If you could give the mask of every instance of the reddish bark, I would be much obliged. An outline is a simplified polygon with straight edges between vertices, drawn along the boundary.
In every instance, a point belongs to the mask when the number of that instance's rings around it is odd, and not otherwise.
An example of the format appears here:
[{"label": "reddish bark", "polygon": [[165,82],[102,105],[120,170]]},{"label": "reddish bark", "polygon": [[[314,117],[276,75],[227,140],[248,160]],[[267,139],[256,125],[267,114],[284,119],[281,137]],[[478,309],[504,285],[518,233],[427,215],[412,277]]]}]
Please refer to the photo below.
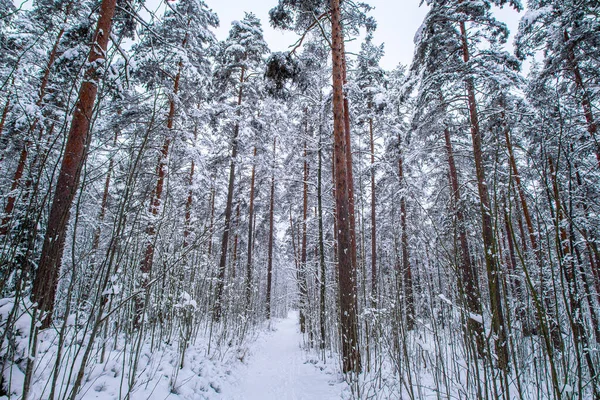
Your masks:
[{"label": "reddish bark", "polygon": [[[157,167],[157,183],[152,196],[150,203],[149,211],[152,218],[157,217],[160,209],[167,171],[166,172],[171,139],[169,135],[164,142],[159,157],[159,161]],[[144,258],[141,265],[141,270],[143,274],[149,274],[152,270],[154,251],[154,237],[156,233],[156,229],[153,221],[151,221],[146,229],[147,239],[147,245]],[[170,133],[173,128],[175,113],[175,97],[178,93],[182,64],[180,61],[178,72],[175,78],[173,96],[169,102],[169,111],[167,121],[167,128]],[[144,280],[143,286],[147,285],[147,276]]]},{"label": "reddish bark", "polygon": [[[537,238],[528,205],[527,199],[521,182],[521,178],[518,169],[509,130],[505,127],[504,131],[507,150],[508,150],[508,157],[513,179],[514,179],[517,192],[519,196],[521,207],[527,230],[530,244],[535,258],[539,268],[542,270],[543,264],[541,250],[538,245]],[[542,294],[547,316],[543,316],[546,320],[552,341],[553,347],[560,349],[563,347],[562,335],[557,322],[558,319],[556,315],[549,291],[545,290]],[[545,284],[542,286],[546,287],[549,286]]]},{"label": "reddish bark", "polygon": [[574,44],[569,43],[570,38],[567,30],[564,30],[563,34],[566,45],[567,55],[569,66],[573,74],[577,88],[582,92],[582,98],[581,103],[583,110],[587,125],[587,129],[595,145],[595,153],[597,160],[598,167],[600,168],[600,144],[596,136],[598,128],[593,116],[592,105],[588,91],[584,84],[583,78],[575,55]]},{"label": "reddish bark", "polygon": [[[167,167],[170,145],[172,140],[171,135],[174,123],[176,108],[176,97],[179,91],[180,80],[183,63],[179,60],[177,73],[174,80],[173,94],[169,100],[169,112],[167,118],[167,125],[168,135],[164,142],[159,156],[157,168],[157,182],[150,201],[149,210],[151,219],[146,229],[147,240],[145,253],[141,263],[140,269],[142,273],[142,278],[141,287],[147,290],[149,285],[155,251],[154,242],[156,234],[156,228],[154,220],[157,218],[160,210],[165,182],[167,175]],[[136,300],[136,310],[135,325],[139,326],[141,319],[144,305],[142,300],[139,296]],[[182,42],[182,47],[186,47],[188,36],[186,34]]]},{"label": "reddish bark", "polygon": [[[580,232],[585,242],[587,252],[590,265],[591,274],[596,290],[596,297],[600,302],[600,254],[596,242],[593,235],[591,235],[585,227],[581,227]],[[579,205],[579,207],[583,212],[586,219],[590,219],[588,202],[582,200]],[[579,187],[583,187],[583,181],[577,164],[575,164],[575,170],[577,183]]]},{"label": "reddish bark", "polygon": [[[356,271],[358,267],[357,260],[356,226],[354,189],[352,148],[350,122],[350,118],[349,101],[345,89],[343,92],[344,98],[343,102],[344,112],[344,125],[346,157],[346,162],[347,166],[346,170],[348,177],[348,189],[350,220],[350,233],[352,245],[351,248],[353,270]],[[347,85],[347,65],[345,53],[345,43],[343,39],[341,44],[342,60],[343,85]],[[354,283],[356,286],[356,279],[354,279]]]},{"label": "reddish bark", "polygon": [[[471,256],[469,248],[464,215],[460,206],[461,197],[457,169],[455,163],[449,128],[445,128],[444,133],[446,150],[448,157],[450,184],[452,191],[452,204],[456,219],[461,256],[462,263],[459,275],[460,285],[464,292],[467,308],[469,312],[477,315],[483,315],[479,287],[473,266],[471,260]],[[467,324],[467,328],[471,335],[475,336],[477,350],[479,355],[483,355],[485,351],[485,344],[484,339],[483,326],[479,321],[469,318]]]},{"label": "reddish bark", "polygon": [[361,371],[361,360],[358,345],[356,294],[356,272],[353,257],[354,252],[352,236],[352,218],[350,194],[350,181],[351,175],[347,168],[352,165],[346,159],[349,150],[347,146],[351,143],[347,139],[350,133],[346,129],[343,86],[344,82],[344,67],[343,36],[341,22],[340,0],[331,0],[332,50],[332,62],[334,133],[335,182],[336,188],[335,196],[338,239],[338,261],[340,310],[342,353],[342,369],[343,373],[352,372],[357,373]]},{"label": "reddish bark", "polygon": [[[334,237],[333,248],[334,262],[336,267],[335,270],[338,271],[339,264],[338,255],[338,240],[337,217],[337,212],[335,203],[334,203],[332,212],[333,216],[333,231]],[[335,155],[335,146],[333,146],[332,153],[332,163],[331,167],[332,177],[332,198],[336,200],[336,184]],[[337,271],[336,276],[337,278]]]},{"label": "reddish bark", "polygon": [[505,128],[504,132],[509,158],[509,162],[512,172],[512,176],[515,181],[515,184],[520,201],[529,236],[529,239],[533,250],[539,258],[539,254],[537,240],[525,193],[522,186],[521,179],[517,166],[509,131]]},{"label": "reddish bark", "polygon": [[42,329],[50,325],[64,245],[71,206],[78,188],[80,175],[84,161],[86,148],[90,138],[89,130],[98,89],[100,75],[95,66],[104,62],[116,6],[116,0],[103,0],[100,9],[100,15],[88,59],[89,68],[85,71],[85,76],[80,88],[66,144],[65,150],[54,195],[43,246],[38,268],[32,290],[32,298],[38,305],[39,311],[48,313],[42,324]]},{"label": "reddish bark", "polygon": [[[484,245],[484,255],[490,295],[490,302],[492,317],[492,328],[495,335],[495,348],[499,368],[504,370],[508,368],[509,359],[507,335],[505,325],[501,294],[501,283],[499,277],[500,271],[497,262],[497,250],[495,244],[491,208],[491,203],[487,186],[483,161],[482,140],[478,116],[474,82],[471,78],[467,78],[465,82],[467,93],[473,148],[473,152],[476,170],[476,175],[482,220],[482,233]],[[466,65],[470,59],[465,22],[460,22],[460,28],[462,44],[463,59]]]},{"label": "reddish bark", "polygon": [[234,244],[232,252],[231,272],[231,276],[234,281],[236,277],[236,271],[238,254],[239,232],[239,227],[241,218],[240,215],[240,204],[238,201],[236,208],[236,214],[234,224],[234,233],[235,231],[234,240]]},{"label": "reddish bark", "polygon": [[[28,130],[25,143],[23,145],[11,185],[10,194],[7,199],[4,211],[4,216],[0,228],[0,235],[7,235],[17,197],[15,192],[18,187],[24,172],[30,148],[33,142],[32,138],[40,119],[37,115],[32,122]],[[64,35],[66,23],[69,17],[72,3],[70,2],[67,6],[64,19],[63,24],[57,36],[49,56],[40,85],[38,97],[36,104],[37,107],[41,107],[46,92],[46,88],[48,83],[51,69],[56,59],[59,44],[62,37]],[[1,135],[10,103],[10,96],[6,104],[0,124],[0,133]]]},{"label": "reddish bark", "polygon": [[[464,287],[468,307],[471,312],[482,315],[479,289],[473,266],[471,262],[471,258],[465,224],[465,218],[460,205],[461,197],[457,169],[455,163],[449,129],[447,127],[444,132],[449,166],[449,174],[452,191],[452,202],[457,222],[459,237],[459,243],[461,251],[462,268],[459,276]],[[479,327],[479,332],[482,332],[481,327]]]},{"label": "reddish bark", "polygon": [[0,135],[2,134],[7,117],[10,109],[11,101],[11,93],[8,94],[6,102],[3,111],[2,116],[0,120]]},{"label": "reddish bark", "polygon": [[[188,192],[188,196],[186,201],[185,214],[185,222],[183,248],[187,247],[189,244],[188,238],[190,234],[191,216],[191,210],[193,202],[193,191],[192,189],[193,185],[193,181],[195,170],[195,161],[192,159],[190,167],[190,172],[188,184],[189,187]],[[197,138],[197,125],[194,130],[194,144]],[[211,195],[212,198],[212,192]]]},{"label": "reddish bark", "polygon": [[555,222],[557,230],[557,251],[560,256],[559,264],[565,278],[567,286],[567,293],[570,311],[569,316],[570,327],[573,333],[574,344],[578,347],[582,346],[584,356],[588,365],[591,376],[595,376],[595,367],[589,351],[590,345],[584,324],[582,320],[583,312],[582,314],[581,300],[578,291],[577,279],[575,273],[575,264],[576,254],[573,255],[571,238],[567,229],[568,225],[567,219],[565,215],[566,211],[562,203],[560,196],[560,189],[558,181],[557,172],[558,164],[555,168],[553,157],[549,155],[547,160],[551,179],[556,213],[556,218]]}]

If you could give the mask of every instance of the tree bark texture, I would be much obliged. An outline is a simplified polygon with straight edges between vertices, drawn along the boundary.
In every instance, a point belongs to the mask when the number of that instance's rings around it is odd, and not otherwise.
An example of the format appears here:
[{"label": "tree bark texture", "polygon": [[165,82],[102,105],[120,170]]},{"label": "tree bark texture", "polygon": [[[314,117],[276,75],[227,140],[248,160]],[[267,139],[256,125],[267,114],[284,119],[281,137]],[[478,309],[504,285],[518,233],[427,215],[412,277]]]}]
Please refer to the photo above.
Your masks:
[{"label": "tree bark texture", "polygon": [[[450,135],[449,129],[445,128],[444,133],[446,150],[448,157],[450,184],[452,192],[452,203],[456,220],[462,264],[458,275],[460,286],[464,293],[467,308],[469,312],[478,315],[483,315],[481,301],[481,297],[476,275],[472,264],[465,224],[465,219],[460,204],[461,199],[459,182]],[[467,328],[470,334],[475,338],[477,351],[481,357],[485,351],[483,324],[469,317],[467,323]]]},{"label": "tree bark texture", "polygon": [[[17,197],[15,192],[18,187],[24,173],[30,148],[33,142],[32,135],[34,135],[36,128],[39,122],[39,117],[36,116],[29,127],[27,134],[11,184],[10,195],[8,196],[4,211],[4,216],[0,228],[0,235],[7,235]],[[65,27],[70,13],[72,2],[69,2],[66,7],[65,16],[62,26],[58,33],[51,51],[48,58],[40,84],[36,106],[41,108],[46,92],[46,88],[49,81],[50,73],[57,56],[58,47],[65,32]],[[10,97],[9,95],[0,125],[0,133],[1,135],[10,103]]]},{"label": "tree bark texture", "polygon": [[[491,206],[483,162],[482,139],[478,116],[474,81],[468,77],[465,82],[467,93],[473,148],[473,152],[476,170],[476,176],[481,209],[482,223],[482,231],[484,246],[484,255],[488,280],[492,318],[492,327],[495,337],[495,349],[499,368],[504,370],[508,369],[509,358],[507,337],[502,302],[500,272],[498,264],[491,211]],[[464,63],[468,64],[470,60],[465,22],[461,21],[460,28]]]},{"label": "tree bark texture", "polygon": [[59,272],[63,253],[71,206],[79,185],[79,180],[85,157],[86,149],[90,139],[89,129],[101,74],[97,67],[104,62],[113,19],[116,7],[116,0],[103,0],[100,7],[100,15],[88,58],[88,66],[81,84],[67,140],[52,204],[40,259],[32,290],[32,300],[37,303],[40,311],[47,314],[42,323],[42,329],[50,325],[58,281]]},{"label": "tree bark texture", "polygon": [[[538,242],[533,222],[517,165],[509,129],[505,127],[504,132],[505,140],[508,153],[508,159],[511,171],[511,176],[514,180],[527,230],[530,245],[535,259],[539,269],[543,271],[543,262],[541,250],[538,245]],[[542,281],[542,295],[545,311],[545,315],[537,316],[546,320],[553,346],[558,349],[562,349],[563,343],[557,316],[552,303],[552,292],[550,283]]]},{"label": "tree bark texture", "polygon": [[342,369],[344,373],[352,372],[359,373],[361,369],[361,362],[358,339],[358,332],[356,284],[356,272],[353,257],[354,252],[352,236],[352,217],[350,199],[350,176],[347,158],[348,151],[347,132],[345,125],[344,94],[344,67],[343,36],[341,20],[340,0],[331,0],[333,85],[333,97],[335,165],[335,180],[336,192],[335,196],[338,239],[338,259],[340,310],[342,353]]},{"label": "tree bark texture", "polygon": [[[221,245],[221,253],[219,265],[215,298],[215,302],[213,314],[213,320],[218,323],[221,319],[223,294],[225,275],[227,261],[228,243],[231,226],[231,219],[234,187],[235,183],[235,171],[238,149],[239,123],[235,122],[232,139],[232,147],[228,188],[227,199],[225,211],[225,215],[224,228]],[[240,74],[240,86],[238,94],[237,107],[241,106],[243,93],[243,84],[245,77],[245,69],[242,68]]]}]

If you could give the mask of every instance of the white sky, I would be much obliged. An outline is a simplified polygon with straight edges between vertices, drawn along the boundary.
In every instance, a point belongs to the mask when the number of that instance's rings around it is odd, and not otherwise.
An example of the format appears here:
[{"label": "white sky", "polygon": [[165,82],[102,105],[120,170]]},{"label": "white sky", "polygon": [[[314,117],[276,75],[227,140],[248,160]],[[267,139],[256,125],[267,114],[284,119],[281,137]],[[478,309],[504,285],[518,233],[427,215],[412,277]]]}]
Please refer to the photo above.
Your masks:
[{"label": "white sky", "polygon": [[[400,63],[408,66],[412,59],[414,48],[414,35],[421,24],[427,11],[426,6],[419,7],[420,0],[361,0],[376,8],[370,13],[377,20],[378,28],[374,35],[374,43],[379,44],[384,42],[386,54],[381,63],[382,67],[388,70],[395,68]],[[268,21],[268,11],[276,5],[279,0],[205,0],[208,5],[218,14],[221,22],[216,32],[217,39],[222,40],[226,38],[232,21],[242,19],[245,12],[252,12],[260,18],[263,24],[264,36],[272,51],[283,51],[296,42],[297,37],[294,33],[277,31],[271,28]],[[512,34],[516,32],[520,15],[513,10],[506,8],[495,10],[498,19],[507,24]],[[146,4],[149,9],[156,9],[163,0],[146,0]],[[357,52],[360,48],[360,39],[346,47],[350,51]],[[508,46],[512,52],[512,37]],[[26,4],[32,0],[25,0]]]},{"label": "white sky", "polygon": [[[378,44],[384,41],[386,54],[381,63],[384,68],[390,70],[400,63],[407,65],[411,63],[414,47],[413,39],[416,32],[422,22],[427,10],[426,6],[419,7],[420,0],[361,0],[376,8],[371,12],[378,24],[378,28],[374,36],[374,42]],[[254,13],[260,18],[263,24],[264,36],[272,51],[283,51],[296,42],[296,34],[273,30],[268,23],[268,11],[276,5],[278,0],[204,0],[219,16],[221,24],[216,33],[218,39],[225,39],[228,33],[231,21],[242,19],[245,11]],[[520,15],[511,9],[497,10],[497,17],[508,25],[512,33],[516,32]],[[350,51],[358,51],[361,44],[357,41],[348,47]]]}]

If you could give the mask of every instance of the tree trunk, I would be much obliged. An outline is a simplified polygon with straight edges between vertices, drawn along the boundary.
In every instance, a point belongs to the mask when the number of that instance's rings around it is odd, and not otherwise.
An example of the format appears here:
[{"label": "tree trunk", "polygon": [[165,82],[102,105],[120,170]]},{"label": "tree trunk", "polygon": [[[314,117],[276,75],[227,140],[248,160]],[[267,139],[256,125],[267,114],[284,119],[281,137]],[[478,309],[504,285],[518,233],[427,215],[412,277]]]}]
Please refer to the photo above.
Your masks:
[{"label": "tree trunk", "polygon": [[[377,308],[377,255],[376,224],[376,195],[375,156],[374,141],[373,122],[373,118],[369,118],[370,145],[371,157],[371,308]],[[370,103],[368,108],[372,109],[372,104]]]},{"label": "tree trunk", "polygon": [[[193,180],[195,172],[195,161],[192,159],[190,167],[190,171],[188,183],[189,188],[186,202],[185,213],[184,233],[183,248],[189,246],[189,240],[188,238],[190,234],[191,224],[191,211],[193,203]],[[194,128],[194,146],[197,139],[197,123]],[[212,191],[211,196],[212,198]]]},{"label": "tree trunk", "polygon": [[0,119],[0,135],[1,137],[10,108],[11,102],[11,97],[12,93],[8,92],[7,99],[5,105],[3,109],[2,116]]},{"label": "tree trunk", "polygon": [[88,59],[90,67],[86,70],[84,79],[81,85],[66,144],[65,150],[53,199],[43,246],[38,268],[32,290],[32,299],[38,303],[38,309],[43,313],[47,314],[42,323],[42,328],[49,327],[55,299],[59,273],[64,247],[69,216],[72,203],[78,188],[80,175],[85,158],[86,148],[90,138],[89,127],[98,90],[100,75],[95,66],[105,61],[105,56],[116,6],[116,0],[103,0],[100,9],[100,15]]},{"label": "tree trunk", "polygon": [[[540,271],[544,270],[543,269],[542,253],[539,247],[538,242],[525,193],[521,181],[521,177],[519,173],[513,148],[509,130],[505,126],[504,131],[505,139],[511,172],[511,176],[514,180],[525,222],[532,251]],[[552,341],[552,345],[558,349],[563,349],[563,343],[557,316],[552,303],[550,284],[546,284],[542,275],[542,295],[545,308],[546,314],[538,317],[547,320],[542,322],[547,324]]]},{"label": "tree trunk", "polygon": [[183,235],[184,237],[183,244],[184,249],[189,246],[189,239],[191,224],[191,211],[193,203],[193,190],[192,192],[193,179],[195,171],[195,163],[193,159],[190,166],[190,171],[188,183],[189,187],[188,194],[186,202],[185,211],[185,226]]},{"label": "tree trunk", "polygon": [[[403,191],[400,198],[400,210],[401,240],[401,249],[402,259],[405,305],[407,330],[412,330],[414,327],[414,316],[415,312],[413,286],[412,272],[409,255],[408,244],[406,205],[405,193]],[[399,183],[401,190],[404,191],[406,188],[404,176],[404,172],[402,152],[401,146],[402,146],[401,140],[399,137],[399,157],[398,161]]]},{"label": "tree trunk", "polygon": [[[82,302],[86,302],[90,295],[90,290],[93,283],[93,277],[96,272],[96,268],[97,252],[99,248],[102,229],[102,225],[105,219],[109,196],[109,192],[113,169],[114,167],[114,159],[111,155],[109,162],[103,192],[100,211],[98,217],[98,225],[94,231],[94,235],[92,243],[91,259],[87,273],[84,273],[82,294]],[[115,134],[113,142],[113,147],[117,145],[119,130],[115,128]],[[121,115],[121,110],[119,110],[117,114]]]},{"label": "tree trunk", "polygon": [[[222,312],[222,302],[227,256],[229,235],[231,228],[231,218],[235,177],[235,170],[238,148],[239,122],[235,123],[232,141],[232,148],[227,199],[225,214],[224,228],[221,246],[221,254],[220,258],[213,315],[213,319],[216,323],[220,321]],[[240,74],[240,86],[238,94],[237,106],[239,107],[242,103],[243,89],[243,84],[245,77],[245,69],[242,67]]]},{"label": "tree trunk", "polygon": [[[254,205],[255,183],[255,171],[256,167],[255,160],[252,167],[251,178],[250,198],[249,209],[248,239],[247,248],[246,280],[246,305],[247,311],[251,310],[252,290],[252,263],[253,238]],[[253,152],[253,158],[256,160],[257,149],[255,145]]]},{"label": "tree trunk", "polygon": [[358,323],[357,316],[356,265],[353,261],[354,250],[352,237],[351,208],[349,193],[350,175],[346,158],[348,152],[347,133],[345,126],[345,118],[343,84],[344,80],[343,63],[344,65],[343,36],[341,22],[340,0],[331,0],[332,42],[332,63],[334,131],[335,165],[336,174],[335,178],[336,192],[335,196],[338,239],[338,257],[340,310],[342,353],[342,371],[346,373],[350,372],[359,373],[361,369],[361,362],[359,348],[357,327]]},{"label": "tree trunk", "polygon": [[[112,173],[114,166],[114,158],[110,157],[109,163],[105,180],[100,212],[98,217],[99,225],[95,230],[93,243],[92,250],[94,253],[99,247],[99,242],[101,231],[101,225],[104,221],[106,214],[107,205],[109,196],[109,192],[112,175]],[[118,138],[118,131],[116,131],[113,143],[113,146],[116,146]]]},{"label": "tree trunk", "polygon": [[[501,282],[499,278],[500,271],[497,264],[497,256],[491,211],[491,206],[485,174],[482,149],[482,140],[477,109],[474,81],[469,77],[465,82],[467,92],[473,150],[476,172],[476,176],[480,201],[482,221],[482,233],[484,245],[484,253],[490,296],[490,302],[492,317],[492,328],[495,335],[495,348],[499,369],[507,370],[509,361],[508,345],[501,296]],[[460,29],[462,42],[463,58],[466,65],[470,60],[465,22],[460,21]]]},{"label": "tree trunk", "polygon": [[[308,187],[309,169],[307,157],[307,142],[305,137],[304,142],[303,185],[303,208],[302,229],[301,256],[298,274],[299,278],[300,298],[300,310],[299,314],[300,318],[300,326],[302,334],[306,332],[306,310],[308,298],[307,265],[306,267],[307,255],[307,223],[308,201]],[[306,128],[305,135],[308,134],[308,129]],[[306,124],[308,124],[308,120],[306,120]]]},{"label": "tree trunk", "polygon": [[[596,298],[600,303],[600,257],[595,236],[588,231],[584,225],[579,230],[585,242],[587,252],[590,265],[591,276],[596,290]],[[586,219],[589,220],[590,216],[589,214],[590,210],[586,200],[580,199],[578,206],[582,211]],[[578,187],[583,189],[583,181],[579,170],[579,166],[575,162],[575,174]]]},{"label": "tree trunk", "polygon": [[[352,148],[350,122],[349,99],[348,101],[347,92],[343,89],[344,101],[344,126],[346,149],[346,158],[348,182],[348,189],[350,220],[350,233],[352,245],[351,247],[353,271],[355,276],[354,281],[354,285],[356,285],[356,272],[358,267],[357,260],[356,224],[355,209],[354,185],[353,174],[353,165]],[[347,65],[345,51],[345,41],[342,40],[341,46],[342,52],[342,61],[343,83],[344,87],[347,83]],[[358,302],[354,307],[358,308]]]},{"label": "tree trunk", "polygon": [[[163,191],[167,174],[167,167],[170,145],[172,139],[171,134],[173,127],[175,115],[175,97],[178,93],[182,66],[181,60],[178,65],[178,71],[175,78],[173,94],[169,102],[169,111],[167,121],[168,136],[165,140],[162,147],[157,167],[157,181],[156,186],[151,197],[149,209],[151,219],[146,229],[146,249],[140,267],[142,274],[142,278],[141,287],[147,291],[150,280],[150,275],[152,271],[155,248],[155,241],[156,231],[155,220],[158,216],[160,209]],[[141,323],[144,304],[144,300],[139,296],[136,299],[136,312],[134,324],[137,328]],[[182,45],[185,46],[187,39],[187,34]]]},{"label": "tree trunk", "polygon": [[326,329],[325,325],[326,313],[326,273],[325,254],[323,228],[322,190],[322,142],[321,127],[319,127],[318,157],[317,186],[318,227],[319,243],[320,284],[320,348],[325,350],[326,340]]},{"label": "tree trunk", "polygon": [[598,166],[600,169],[600,144],[596,136],[597,134],[597,125],[594,119],[590,97],[590,96],[584,84],[580,69],[575,56],[574,44],[568,44],[570,39],[567,30],[564,30],[563,34],[567,52],[567,58],[570,65],[569,66],[573,74],[577,88],[582,91],[582,98],[581,103],[586,121],[588,132],[595,145],[595,153],[597,160]]},{"label": "tree trunk", "polygon": [[267,278],[266,303],[266,315],[267,319],[271,319],[271,304],[272,282],[273,261],[274,221],[274,211],[275,189],[275,177],[276,155],[276,136],[273,142],[273,159],[271,183],[270,196],[269,226],[268,253]]},{"label": "tree trunk", "polygon": [[[0,235],[7,235],[17,197],[15,192],[18,187],[26,166],[29,150],[33,142],[32,137],[34,134],[40,118],[36,116],[32,122],[28,130],[25,142],[21,151],[19,160],[11,184],[10,195],[8,196],[4,211],[4,216],[0,228]],[[70,13],[72,2],[68,2],[66,9],[63,24],[56,38],[48,59],[40,85],[36,106],[40,108],[43,103],[43,99],[46,93],[46,89],[49,79],[51,69],[56,59],[59,44],[65,31],[65,27]],[[0,124],[0,135],[1,135],[10,103],[10,97],[9,95]]]},{"label": "tree trunk", "polygon": [[241,203],[237,202],[236,209],[236,214],[234,224],[234,229],[233,229],[235,233],[234,238],[234,244],[232,253],[231,272],[231,276],[235,281],[236,276],[237,260],[238,254],[239,232],[239,226],[241,221],[240,212],[240,204]]},{"label": "tree trunk", "polygon": [[[452,193],[452,203],[457,223],[462,265],[458,275],[461,289],[463,290],[468,311],[473,314],[483,316],[479,287],[473,266],[471,262],[471,256],[469,248],[464,216],[460,204],[461,199],[460,188],[450,135],[449,129],[445,127],[444,134],[449,166],[449,174]],[[477,351],[480,356],[484,356],[485,350],[483,324],[469,316],[467,324],[468,333],[475,338]]]},{"label": "tree trunk", "polygon": [[[590,345],[584,324],[582,319],[583,315],[575,271],[575,256],[572,252],[570,236],[567,228],[568,224],[565,215],[566,211],[563,206],[560,196],[560,191],[557,174],[558,165],[555,166],[552,156],[548,156],[548,165],[552,182],[553,195],[555,204],[556,214],[555,226],[557,231],[557,252],[559,255],[559,263],[567,285],[567,296],[569,304],[569,308],[568,317],[573,335],[574,343],[576,348],[582,347],[583,354],[589,369],[590,376],[595,380],[597,379],[593,362],[590,353]],[[597,397],[597,385],[594,381],[592,385],[595,397]]]},{"label": "tree trunk", "polygon": [[214,222],[215,197],[215,192],[214,181],[211,190],[211,198],[210,202],[211,206],[210,223],[209,228],[209,233],[208,246],[207,253],[209,257],[212,255],[213,240]]}]

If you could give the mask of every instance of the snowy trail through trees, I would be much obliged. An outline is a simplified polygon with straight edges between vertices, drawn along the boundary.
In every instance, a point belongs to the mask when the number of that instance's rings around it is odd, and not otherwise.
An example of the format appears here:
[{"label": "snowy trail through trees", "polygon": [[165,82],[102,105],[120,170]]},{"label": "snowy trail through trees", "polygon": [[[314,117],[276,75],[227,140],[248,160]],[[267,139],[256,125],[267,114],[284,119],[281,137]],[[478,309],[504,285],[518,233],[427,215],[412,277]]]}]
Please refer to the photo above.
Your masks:
[{"label": "snowy trail through trees", "polygon": [[255,399],[266,400],[285,400],[317,399],[321,400],[340,399],[341,393],[345,385],[341,382],[337,373],[332,373],[334,365],[327,365],[327,368],[322,368],[322,363],[315,364],[313,357],[301,348],[302,336],[299,331],[297,312],[290,312],[287,318],[274,322],[273,331],[263,334],[251,348],[247,361],[248,367],[241,374],[238,381],[233,383],[231,387],[224,390],[224,398],[231,400],[251,400]]}]

